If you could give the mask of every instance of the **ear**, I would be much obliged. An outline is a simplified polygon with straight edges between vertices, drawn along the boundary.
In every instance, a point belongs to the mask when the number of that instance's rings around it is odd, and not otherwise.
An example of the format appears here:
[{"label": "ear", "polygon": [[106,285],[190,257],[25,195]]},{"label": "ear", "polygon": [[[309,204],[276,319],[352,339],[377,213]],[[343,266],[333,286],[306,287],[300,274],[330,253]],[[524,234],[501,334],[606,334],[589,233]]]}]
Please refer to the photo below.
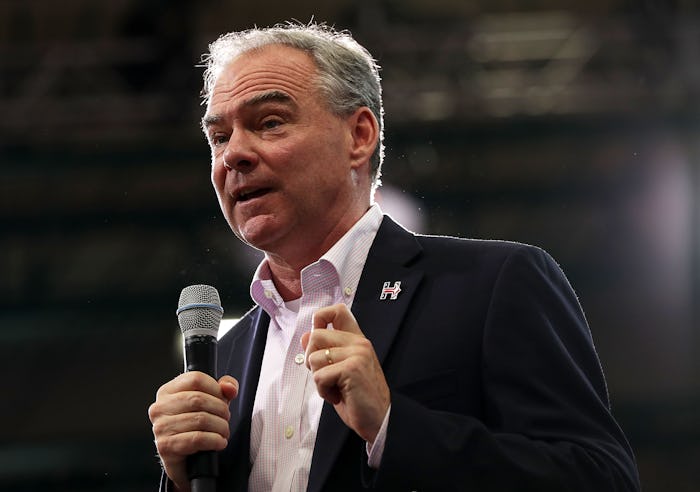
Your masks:
[{"label": "ear", "polygon": [[354,169],[358,169],[364,165],[369,163],[371,157],[378,143],[379,135],[379,126],[377,120],[371,110],[365,106],[357,109],[348,119],[350,130],[351,143],[350,152],[351,164]]}]

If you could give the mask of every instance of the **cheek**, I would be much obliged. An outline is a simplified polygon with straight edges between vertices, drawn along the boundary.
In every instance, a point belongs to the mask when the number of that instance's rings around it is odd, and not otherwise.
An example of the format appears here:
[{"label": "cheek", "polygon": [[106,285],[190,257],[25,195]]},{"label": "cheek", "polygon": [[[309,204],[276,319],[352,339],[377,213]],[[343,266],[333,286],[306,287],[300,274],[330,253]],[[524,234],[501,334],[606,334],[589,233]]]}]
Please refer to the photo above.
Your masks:
[{"label": "cheek", "polygon": [[220,208],[230,225],[233,218],[229,213],[230,211],[230,197],[225,191],[226,187],[225,186],[227,175],[227,171],[221,166],[214,166],[211,171],[211,181],[219,203]]},{"label": "cheek", "polygon": [[214,187],[217,194],[220,198],[225,186],[226,177],[227,171],[223,166],[219,164],[213,163],[212,166],[210,176],[212,184]]}]

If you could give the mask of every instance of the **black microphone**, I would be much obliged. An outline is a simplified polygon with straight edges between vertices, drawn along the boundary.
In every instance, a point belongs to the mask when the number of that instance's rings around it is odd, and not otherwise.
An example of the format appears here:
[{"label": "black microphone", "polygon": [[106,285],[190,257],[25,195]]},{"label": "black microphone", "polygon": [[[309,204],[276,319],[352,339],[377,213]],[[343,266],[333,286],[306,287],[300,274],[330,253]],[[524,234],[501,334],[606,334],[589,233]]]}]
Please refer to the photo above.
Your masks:
[{"label": "black microphone", "polygon": [[[184,339],[184,359],[185,371],[201,371],[216,379],[216,347],[218,331],[223,312],[218,292],[214,287],[206,285],[191,285],[183,289],[180,295],[177,312],[178,320]],[[188,476],[191,482],[192,492],[215,492],[218,473],[218,457],[216,451],[202,451],[189,456],[186,463]]]}]

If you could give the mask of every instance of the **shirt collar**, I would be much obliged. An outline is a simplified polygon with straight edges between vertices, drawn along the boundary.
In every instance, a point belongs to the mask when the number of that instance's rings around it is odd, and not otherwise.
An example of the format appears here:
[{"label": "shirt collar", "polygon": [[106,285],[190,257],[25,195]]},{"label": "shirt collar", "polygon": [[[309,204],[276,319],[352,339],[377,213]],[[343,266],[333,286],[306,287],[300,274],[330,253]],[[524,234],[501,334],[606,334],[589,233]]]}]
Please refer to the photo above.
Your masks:
[{"label": "shirt collar", "polygon": [[[368,210],[320,259],[302,269],[302,286],[305,272],[323,263],[330,264],[337,275],[344,299],[348,305],[352,302],[369,250],[378,230],[383,218],[381,208],[375,203]],[[274,313],[285,303],[277,291],[272,280],[268,259],[264,258],[258,266],[251,282],[250,291],[251,298],[270,314]]]},{"label": "shirt collar", "polygon": [[337,273],[344,297],[353,298],[370,248],[383,218],[381,210],[378,204],[373,204],[361,219],[323,255],[319,261],[327,261],[332,265]]}]

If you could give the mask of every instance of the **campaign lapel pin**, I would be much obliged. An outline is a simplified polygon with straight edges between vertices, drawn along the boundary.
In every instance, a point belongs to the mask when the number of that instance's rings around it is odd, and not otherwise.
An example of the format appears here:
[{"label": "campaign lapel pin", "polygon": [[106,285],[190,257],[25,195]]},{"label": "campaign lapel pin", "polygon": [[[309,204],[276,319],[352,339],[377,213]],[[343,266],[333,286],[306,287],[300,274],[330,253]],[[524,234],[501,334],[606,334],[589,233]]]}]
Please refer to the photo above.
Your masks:
[{"label": "campaign lapel pin", "polygon": [[391,286],[389,281],[384,282],[382,290],[380,296],[380,300],[386,300],[388,296],[389,300],[397,300],[398,295],[401,291],[400,284],[401,286],[401,281],[395,281],[393,286]]}]

